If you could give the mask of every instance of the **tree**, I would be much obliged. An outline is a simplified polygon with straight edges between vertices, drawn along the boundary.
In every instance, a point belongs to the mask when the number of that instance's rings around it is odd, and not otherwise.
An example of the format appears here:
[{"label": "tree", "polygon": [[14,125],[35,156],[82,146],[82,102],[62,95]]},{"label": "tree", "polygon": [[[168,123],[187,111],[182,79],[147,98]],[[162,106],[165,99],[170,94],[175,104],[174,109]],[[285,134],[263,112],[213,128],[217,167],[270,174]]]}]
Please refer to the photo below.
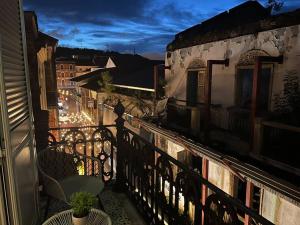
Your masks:
[{"label": "tree", "polygon": [[289,123],[291,123],[294,125],[300,125],[300,90],[299,77],[298,77],[296,72],[291,71],[287,73],[284,77],[284,87],[283,91],[279,94],[275,95],[274,104],[275,112],[277,112],[280,116],[281,114],[282,119]]},{"label": "tree", "polygon": [[115,88],[112,84],[112,77],[108,71],[104,72],[102,72],[101,77],[101,78],[98,82],[99,87],[100,85],[100,91],[102,92],[106,92],[104,93],[111,94],[114,90],[115,92]]},{"label": "tree", "polygon": [[265,5],[272,10],[273,12],[273,10],[277,12],[281,10],[284,4],[284,1],[282,0],[268,0],[267,4]]}]

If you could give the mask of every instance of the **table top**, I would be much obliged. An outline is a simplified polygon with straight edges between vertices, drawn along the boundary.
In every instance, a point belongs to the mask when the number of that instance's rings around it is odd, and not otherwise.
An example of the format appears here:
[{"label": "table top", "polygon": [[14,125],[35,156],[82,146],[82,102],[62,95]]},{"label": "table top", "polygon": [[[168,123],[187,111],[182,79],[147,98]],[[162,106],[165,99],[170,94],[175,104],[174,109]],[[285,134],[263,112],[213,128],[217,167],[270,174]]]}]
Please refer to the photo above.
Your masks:
[{"label": "table top", "polygon": [[[73,225],[72,218],[73,209],[70,210],[63,211],[59,213],[58,213],[46,220],[43,224],[44,225]],[[105,213],[103,211],[96,209],[93,208],[89,214],[88,219],[88,223],[85,225],[112,225],[110,217]]]}]

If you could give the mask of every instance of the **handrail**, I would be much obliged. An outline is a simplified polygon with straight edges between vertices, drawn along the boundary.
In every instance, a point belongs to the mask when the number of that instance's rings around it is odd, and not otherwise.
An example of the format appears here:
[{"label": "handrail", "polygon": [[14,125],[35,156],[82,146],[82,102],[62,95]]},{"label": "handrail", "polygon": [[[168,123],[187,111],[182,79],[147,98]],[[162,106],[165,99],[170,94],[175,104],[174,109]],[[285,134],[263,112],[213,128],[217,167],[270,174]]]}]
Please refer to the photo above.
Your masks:
[{"label": "handrail", "polygon": [[193,176],[197,177],[199,180],[201,184],[206,186],[215,193],[222,197],[222,200],[237,207],[251,217],[258,220],[259,222],[260,223],[268,225],[273,225],[273,223],[272,223],[260,215],[252,209],[245,206],[241,201],[234,198],[219,188],[208,181],[208,180],[203,178],[200,174],[192,170],[187,166],[181,162],[175,159],[168,154],[164,151],[158,148],[148,141],[134,132],[129,129],[124,127],[124,130],[141,141],[146,145],[150,146],[153,151],[160,154],[160,156],[162,156],[166,159],[174,164],[184,171],[189,173]]},{"label": "handrail", "polygon": [[[85,126],[69,127],[55,127],[49,128],[49,131],[54,130],[67,130],[70,129],[68,130],[77,129],[94,128],[99,128],[99,126],[93,125],[89,126]],[[115,127],[115,125],[102,125],[100,126],[108,128],[111,127]]]},{"label": "handrail", "polygon": [[162,135],[180,145],[183,146],[194,154],[223,165],[224,165],[224,160],[231,165],[233,169],[242,175],[246,177],[246,179],[251,181],[255,183],[259,186],[263,185],[262,186],[278,193],[282,196],[287,200],[299,206],[300,204],[300,191],[299,187],[297,187],[287,182],[273,176],[268,173],[253,166],[249,164],[243,162],[235,158],[226,155],[200,143],[194,141],[176,133],[165,129],[161,127],[151,123],[145,121],[135,117],[132,119],[139,122],[141,126],[155,133]]},{"label": "handrail", "polygon": [[295,132],[300,133],[300,127],[290,125],[283,123],[272,121],[264,121],[261,123],[265,126],[281,129],[291,131],[291,132]]}]

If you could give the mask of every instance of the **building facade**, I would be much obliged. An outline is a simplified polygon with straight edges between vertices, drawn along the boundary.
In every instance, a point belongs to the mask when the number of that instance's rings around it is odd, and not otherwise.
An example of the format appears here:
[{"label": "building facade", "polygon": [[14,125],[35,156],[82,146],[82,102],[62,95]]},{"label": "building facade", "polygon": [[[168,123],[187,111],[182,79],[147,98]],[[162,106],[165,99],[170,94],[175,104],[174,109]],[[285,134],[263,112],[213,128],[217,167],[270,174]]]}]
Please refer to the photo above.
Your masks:
[{"label": "building facade", "polygon": [[[278,108],[283,107],[278,99],[287,99],[284,93],[291,91],[295,87],[294,96],[299,96],[300,69],[298,65],[300,49],[300,10],[277,15],[271,15],[269,9],[265,9],[255,1],[249,1],[177,34],[172,42],[168,45],[165,60],[166,90],[166,96],[170,99],[167,112],[167,121],[164,127],[172,133],[155,132],[155,141],[158,147],[162,148],[175,158],[186,160],[188,165],[193,165],[193,161],[185,155],[194,152],[178,139],[178,133],[211,147],[221,153],[237,157],[242,155],[254,159],[267,167],[274,167],[269,171],[272,176],[278,176],[278,170],[292,176],[283,176],[279,182],[291,182],[290,186],[297,185],[292,177],[297,176],[299,169],[299,154],[292,150],[300,146],[299,114],[296,107],[291,104],[289,113],[279,115]],[[300,216],[300,209],[298,203],[282,198],[281,194],[264,187],[257,194],[260,206],[255,205],[260,213],[275,224],[297,224],[296,218]],[[241,189],[247,190],[245,185],[242,189],[230,168],[210,160],[208,168],[208,179],[220,188],[233,196],[238,196]],[[296,118],[292,122],[287,118]],[[259,187],[259,180],[254,186]],[[173,135],[177,137],[171,140]]]},{"label": "building facade", "polygon": [[73,82],[69,80],[76,76],[76,70],[75,66],[76,64],[75,60],[71,59],[63,58],[57,58],[56,61],[56,67],[57,83],[58,89],[63,90],[71,89],[75,89],[76,87],[74,82]]},{"label": "building facade", "polygon": [[28,68],[30,76],[32,102],[34,103],[33,107],[33,111],[35,119],[35,135],[37,140],[37,149],[40,150],[46,147],[48,143],[47,130],[50,127],[58,127],[58,120],[57,89],[55,67],[55,59],[54,57],[58,41],[58,40],[46,34],[39,32],[36,14],[31,11],[27,11],[24,14],[25,16],[26,34],[27,42]]},{"label": "building facade", "polygon": [[[264,150],[264,145],[276,136],[273,132],[286,133],[292,129],[283,130],[284,125],[272,123],[278,115],[278,105],[282,105],[277,97],[284,95],[286,82],[289,78],[299,82],[300,73],[298,65],[300,48],[299,37],[299,10],[283,14],[272,16],[268,14],[268,9],[265,9],[256,2],[248,2],[176,35],[174,41],[168,45],[166,56],[166,66],[170,67],[166,72],[166,95],[174,100],[174,104],[170,106],[170,112],[174,111],[175,117],[181,113],[186,120],[181,124],[188,124],[182,131],[191,130],[190,134],[205,142],[208,135],[212,143],[220,148],[237,149],[242,154],[252,153],[267,156],[271,154],[280,161],[297,166],[297,162],[285,161],[279,149],[269,153]],[[262,14],[252,15],[252,21],[244,22],[238,15],[248,16],[253,9]],[[296,146],[299,133],[289,135],[296,137],[290,143]],[[290,121],[283,122],[292,126],[300,126],[296,118],[294,124]],[[223,27],[219,25],[221,20],[228,21]],[[171,115],[169,122],[173,120]],[[284,119],[278,119],[281,123]]]}]

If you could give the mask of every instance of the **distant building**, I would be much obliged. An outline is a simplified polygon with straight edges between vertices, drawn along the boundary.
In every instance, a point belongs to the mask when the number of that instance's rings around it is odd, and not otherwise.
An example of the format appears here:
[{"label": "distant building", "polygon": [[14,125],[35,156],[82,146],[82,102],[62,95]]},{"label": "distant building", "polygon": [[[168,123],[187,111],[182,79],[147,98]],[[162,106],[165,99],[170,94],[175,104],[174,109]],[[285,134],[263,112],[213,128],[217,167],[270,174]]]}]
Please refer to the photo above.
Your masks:
[{"label": "distant building", "polygon": [[82,75],[86,73],[91,72],[100,68],[104,68],[105,67],[108,60],[108,57],[106,56],[96,56],[92,57],[88,56],[86,57],[78,55],[73,55],[74,59],[76,59],[76,77]]},{"label": "distant building", "polygon": [[57,58],[56,61],[56,67],[57,81],[57,85],[58,89],[63,90],[74,89],[76,88],[75,84],[76,83],[69,80],[76,76],[76,69],[75,67],[76,63],[75,59],[71,58],[65,58],[61,57],[63,58]]},{"label": "distant building", "polygon": [[[107,60],[106,65],[102,68],[85,74],[72,79],[73,81],[77,82],[80,89],[81,106],[82,110],[86,112],[94,118],[95,122],[102,121],[102,116],[99,110],[102,104],[114,105],[116,100],[120,98],[126,102],[127,112],[133,115],[140,117],[144,115],[151,115],[153,112],[153,102],[155,90],[154,80],[154,74],[155,66],[164,63],[161,61],[149,60],[138,55],[122,54],[110,56]],[[107,93],[101,85],[102,76],[108,73],[112,80],[110,85],[113,89],[113,93]]]}]

